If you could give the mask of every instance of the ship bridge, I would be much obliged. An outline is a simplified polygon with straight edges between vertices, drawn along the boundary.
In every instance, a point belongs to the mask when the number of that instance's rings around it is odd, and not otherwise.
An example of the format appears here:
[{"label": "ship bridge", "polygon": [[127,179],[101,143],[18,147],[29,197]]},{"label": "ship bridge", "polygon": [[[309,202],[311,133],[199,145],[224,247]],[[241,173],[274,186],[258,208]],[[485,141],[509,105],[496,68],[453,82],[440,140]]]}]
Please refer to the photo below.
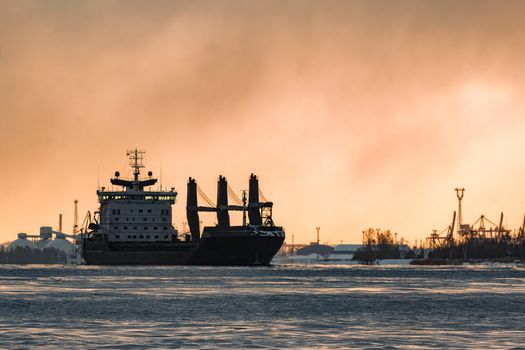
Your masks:
[{"label": "ship bridge", "polygon": [[115,172],[115,177],[110,179],[111,185],[121,186],[125,189],[122,191],[106,191],[104,186],[101,190],[96,191],[100,202],[112,200],[128,200],[163,201],[167,201],[174,205],[177,194],[173,186],[170,191],[145,191],[145,187],[153,186],[157,183],[157,179],[152,178],[153,173],[149,170],[148,175],[149,179],[140,179],[140,169],[144,168],[143,161],[143,154],[146,152],[136,149],[127,152],[127,154],[130,159],[130,165],[133,170],[133,179],[121,179],[119,170]]},{"label": "ship bridge", "polygon": [[166,242],[176,240],[178,234],[172,224],[172,206],[175,202],[177,193],[173,187],[168,191],[145,189],[157,183],[157,179],[152,178],[152,171],[147,172],[148,178],[144,179],[139,178],[143,167],[143,151],[136,149],[127,152],[133,172],[133,179],[121,179],[119,171],[115,171],[115,177],[110,180],[112,185],[122,186],[122,190],[118,191],[112,190],[108,192],[104,186],[96,192],[100,203],[99,215],[101,220],[97,233],[102,234],[109,242]]},{"label": "ship bridge", "polygon": [[113,191],[109,192],[105,191],[97,191],[98,196],[100,202],[111,200],[127,200],[125,201],[134,200],[157,201],[168,201],[174,205],[177,194],[176,192],[144,192],[141,194],[136,193],[132,194],[124,192]]}]

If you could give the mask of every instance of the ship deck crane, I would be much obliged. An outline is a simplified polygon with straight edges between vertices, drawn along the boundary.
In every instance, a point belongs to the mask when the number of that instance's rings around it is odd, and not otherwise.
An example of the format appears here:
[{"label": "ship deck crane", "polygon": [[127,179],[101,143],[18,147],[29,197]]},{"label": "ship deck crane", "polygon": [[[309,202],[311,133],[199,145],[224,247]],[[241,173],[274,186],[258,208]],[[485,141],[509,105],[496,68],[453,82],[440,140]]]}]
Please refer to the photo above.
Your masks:
[{"label": "ship deck crane", "polygon": [[[190,177],[188,183],[188,193],[186,210],[188,222],[193,241],[199,241],[200,229],[199,212],[217,212],[217,226],[230,227],[229,211],[243,211],[243,227],[247,224],[246,217],[246,213],[248,214],[250,225],[273,227],[272,212],[273,203],[267,201],[259,202],[259,197],[260,191],[257,177],[252,173],[250,177],[249,194],[249,199],[246,198],[246,191],[243,191],[243,196],[242,200],[237,196],[228,184],[225,177],[219,176],[217,188],[217,202],[215,204],[209,199],[198,185],[194,179]],[[201,197],[208,206],[198,206],[198,197]],[[233,206],[227,202],[229,198],[237,204]]]}]

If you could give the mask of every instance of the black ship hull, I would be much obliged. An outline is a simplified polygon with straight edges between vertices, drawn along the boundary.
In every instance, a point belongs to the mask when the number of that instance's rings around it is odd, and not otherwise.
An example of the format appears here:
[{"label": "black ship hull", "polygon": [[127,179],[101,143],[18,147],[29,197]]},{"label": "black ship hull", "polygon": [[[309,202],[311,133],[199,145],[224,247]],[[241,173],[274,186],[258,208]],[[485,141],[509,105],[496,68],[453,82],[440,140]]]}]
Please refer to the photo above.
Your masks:
[{"label": "black ship hull", "polygon": [[199,242],[183,242],[179,241],[166,243],[147,242],[135,243],[119,243],[109,242],[101,237],[86,237],[83,241],[83,257],[87,265],[215,265],[234,266],[269,265],[284,242],[284,232],[279,227],[266,228],[245,226],[222,229],[215,227],[205,228],[202,237]]}]

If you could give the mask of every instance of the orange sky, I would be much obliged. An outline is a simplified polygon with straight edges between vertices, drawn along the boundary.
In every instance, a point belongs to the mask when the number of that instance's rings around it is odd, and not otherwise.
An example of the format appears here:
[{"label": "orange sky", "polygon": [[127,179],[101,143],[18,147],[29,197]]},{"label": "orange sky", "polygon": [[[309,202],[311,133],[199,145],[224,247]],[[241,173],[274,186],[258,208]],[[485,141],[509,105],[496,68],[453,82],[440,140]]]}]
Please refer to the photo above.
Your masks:
[{"label": "orange sky", "polygon": [[[18,232],[36,233],[41,225],[57,226],[59,212],[64,214],[64,227],[72,228],[73,199],[78,198],[80,214],[97,209],[96,186],[107,185],[115,169],[127,174],[125,151],[136,146],[147,150],[147,165],[158,175],[162,159],[164,185],[177,187],[181,197],[174,208],[177,227],[183,220],[187,176],[195,177],[208,196],[214,199],[218,174],[226,175],[233,190],[246,189],[250,172],[258,173],[265,196],[275,202],[274,217],[298,243],[315,240],[315,226],[321,226],[322,241],[360,242],[362,230],[371,226],[391,229],[412,241],[426,236],[433,228],[442,229],[448,225],[456,205],[454,187],[465,186],[464,222],[473,222],[482,212],[495,221],[504,210],[509,228],[520,227],[525,209],[525,189],[523,185],[525,138],[525,2],[471,1],[166,1],[0,1],[0,154],[2,193],[0,201],[0,242],[14,239]],[[209,213],[205,221],[214,222]]]}]

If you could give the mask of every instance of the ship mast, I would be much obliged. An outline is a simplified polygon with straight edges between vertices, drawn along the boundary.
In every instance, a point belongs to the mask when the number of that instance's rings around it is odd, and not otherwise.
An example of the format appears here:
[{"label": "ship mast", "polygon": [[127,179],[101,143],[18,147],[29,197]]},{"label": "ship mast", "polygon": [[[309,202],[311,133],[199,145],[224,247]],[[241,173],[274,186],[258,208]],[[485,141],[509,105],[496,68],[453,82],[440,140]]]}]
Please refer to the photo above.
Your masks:
[{"label": "ship mast", "polygon": [[119,179],[120,174],[119,170],[115,172],[115,178],[111,178],[111,184],[115,185],[122,186],[127,190],[132,191],[143,191],[145,186],[150,186],[154,185],[157,181],[157,179],[152,178],[153,173],[150,170],[148,173],[149,178],[147,179],[140,180],[140,169],[144,167],[143,163],[145,151],[134,148],[136,149],[127,151],[127,155],[129,158],[129,164],[133,171],[133,180]]},{"label": "ship mast", "polygon": [[127,152],[128,158],[129,156],[130,165],[133,169],[134,181],[134,187],[138,186],[139,182],[140,168],[144,168],[143,161],[145,151],[136,149]]}]

